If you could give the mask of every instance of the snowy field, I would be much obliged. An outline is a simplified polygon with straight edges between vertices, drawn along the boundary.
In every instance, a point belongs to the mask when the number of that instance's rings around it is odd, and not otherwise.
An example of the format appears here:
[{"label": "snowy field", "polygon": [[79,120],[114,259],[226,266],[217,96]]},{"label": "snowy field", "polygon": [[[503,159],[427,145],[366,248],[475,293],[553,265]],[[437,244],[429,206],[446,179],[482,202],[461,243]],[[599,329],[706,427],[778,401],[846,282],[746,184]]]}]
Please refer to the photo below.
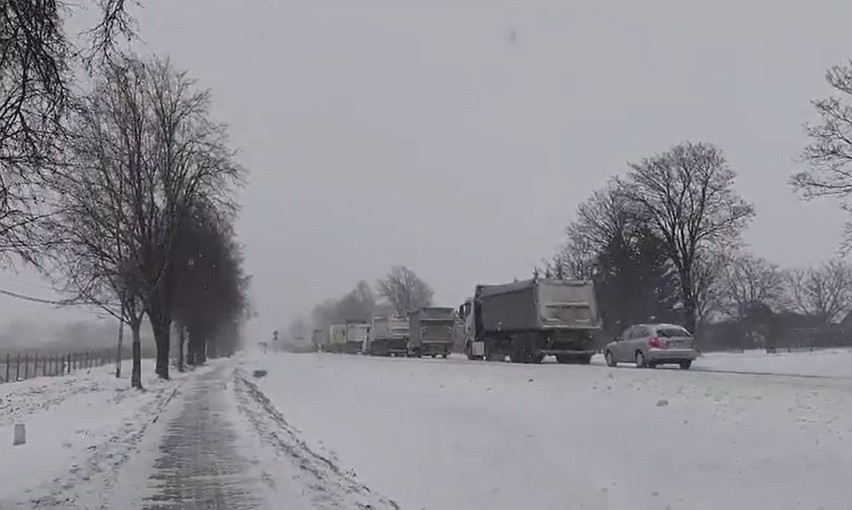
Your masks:
[{"label": "snowy field", "polygon": [[[115,482],[114,470],[130,457],[148,427],[157,417],[187,375],[175,373],[172,381],[159,381],[153,373],[153,360],[143,360],[143,381],[146,391],[141,393],[130,389],[129,378],[115,379],[113,366],[105,366],[86,371],[80,370],[69,376],[37,378],[21,382],[0,385],[0,508],[87,508],[85,501],[94,500]],[[14,423],[25,423],[27,444],[12,447]],[[127,361],[123,365],[124,374],[129,377],[131,364]]]},{"label": "snowy field", "polygon": [[270,371],[258,384],[281,414],[303,435],[309,445],[351,472],[361,482],[395,501],[404,509],[690,509],[844,509],[852,507],[852,356],[845,351],[787,354],[710,354],[699,359],[692,370],[641,370],[625,365],[609,370],[597,357],[592,366],[532,365],[472,362],[462,359],[424,360],[314,354],[255,354],[246,365]]}]

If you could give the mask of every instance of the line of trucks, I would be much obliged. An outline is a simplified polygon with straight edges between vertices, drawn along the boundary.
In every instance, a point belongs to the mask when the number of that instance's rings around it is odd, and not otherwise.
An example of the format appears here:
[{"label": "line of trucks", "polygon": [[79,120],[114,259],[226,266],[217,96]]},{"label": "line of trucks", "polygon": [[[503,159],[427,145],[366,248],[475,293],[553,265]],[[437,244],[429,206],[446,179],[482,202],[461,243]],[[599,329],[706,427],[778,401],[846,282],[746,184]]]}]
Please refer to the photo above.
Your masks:
[{"label": "line of trucks", "polygon": [[413,311],[406,317],[374,317],[370,323],[358,322],[331,325],[326,336],[322,330],[314,331],[314,342],[321,351],[381,356],[446,357],[450,354],[458,331],[463,335],[463,352],[470,360],[509,360],[516,363],[539,363],[548,355],[554,356],[558,363],[588,364],[596,351],[597,334],[602,327],[592,281],[533,278],[500,285],[477,285],[473,296],[457,309],[445,307],[427,307]]}]

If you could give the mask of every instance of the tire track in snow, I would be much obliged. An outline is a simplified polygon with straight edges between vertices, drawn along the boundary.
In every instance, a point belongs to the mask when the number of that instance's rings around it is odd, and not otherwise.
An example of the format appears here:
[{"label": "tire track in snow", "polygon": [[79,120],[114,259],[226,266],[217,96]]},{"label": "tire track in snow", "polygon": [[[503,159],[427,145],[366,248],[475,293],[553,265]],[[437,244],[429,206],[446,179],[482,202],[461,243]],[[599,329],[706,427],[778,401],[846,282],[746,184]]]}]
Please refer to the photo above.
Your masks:
[{"label": "tire track in snow", "polygon": [[836,381],[852,381],[852,376],[834,376],[814,374],[806,374],[786,373],[759,371],[736,370],[693,367],[694,372],[727,374],[738,375],[747,375],[769,377],[790,378],[807,379]]}]

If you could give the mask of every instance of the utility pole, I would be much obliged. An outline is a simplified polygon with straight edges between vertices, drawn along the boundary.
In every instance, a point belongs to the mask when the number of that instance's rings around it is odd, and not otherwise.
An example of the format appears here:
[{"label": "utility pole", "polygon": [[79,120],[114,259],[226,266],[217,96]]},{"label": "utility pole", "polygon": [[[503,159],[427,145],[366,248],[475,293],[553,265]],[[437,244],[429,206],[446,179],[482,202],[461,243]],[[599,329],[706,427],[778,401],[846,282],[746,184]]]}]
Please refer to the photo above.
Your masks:
[{"label": "utility pole", "polygon": [[125,307],[123,303],[121,305],[121,316],[119,320],[119,327],[117,343],[116,360],[116,371],[115,369],[116,378],[121,378],[122,352],[125,320]]}]

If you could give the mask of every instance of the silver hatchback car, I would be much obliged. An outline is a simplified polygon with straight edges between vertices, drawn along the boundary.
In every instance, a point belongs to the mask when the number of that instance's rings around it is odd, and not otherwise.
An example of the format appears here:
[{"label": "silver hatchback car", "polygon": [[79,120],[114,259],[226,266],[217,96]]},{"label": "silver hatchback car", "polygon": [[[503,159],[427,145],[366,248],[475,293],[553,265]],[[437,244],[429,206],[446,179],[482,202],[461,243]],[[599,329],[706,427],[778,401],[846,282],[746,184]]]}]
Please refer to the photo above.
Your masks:
[{"label": "silver hatchback car", "polygon": [[693,360],[697,357],[694,337],[683,327],[671,324],[638,324],[630,327],[604,348],[604,353],[607,365],[614,367],[620,362],[626,362],[635,363],[638,368],[654,367],[661,364],[677,364],[683,369],[689,369]]}]

